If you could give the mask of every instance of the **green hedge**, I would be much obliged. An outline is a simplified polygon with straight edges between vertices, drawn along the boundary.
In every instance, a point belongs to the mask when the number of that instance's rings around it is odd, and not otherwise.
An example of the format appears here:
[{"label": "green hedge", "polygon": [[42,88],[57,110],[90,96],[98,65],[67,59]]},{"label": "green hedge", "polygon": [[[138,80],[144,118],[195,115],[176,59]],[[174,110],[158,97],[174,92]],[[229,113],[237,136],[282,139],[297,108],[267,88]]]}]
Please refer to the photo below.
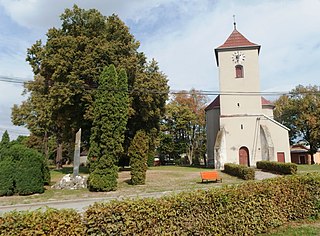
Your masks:
[{"label": "green hedge", "polygon": [[5,213],[0,219],[0,235],[31,235],[29,236],[38,235],[84,235],[85,228],[80,215],[74,210],[58,210],[49,208],[46,210],[26,211]]},{"label": "green hedge", "polygon": [[281,225],[289,221],[306,218],[319,215],[320,209],[320,175],[291,176],[286,178],[278,178],[257,182],[250,182],[237,186],[211,189],[206,191],[183,193],[173,196],[156,199],[127,200],[120,202],[116,201],[109,203],[94,204],[85,213],[85,219],[88,235],[98,235],[104,233],[111,235],[162,235],[166,234],[177,235],[253,235]]},{"label": "green hedge", "polygon": [[0,218],[0,235],[34,235],[38,234],[53,235],[97,235],[255,235],[284,224],[290,221],[312,217],[320,217],[320,173],[305,174],[269,179],[261,181],[251,181],[240,185],[181,193],[157,199],[149,198],[135,200],[115,201],[107,203],[97,203],[89,207],[83,215],[67,211],[54,211],[30,213],[9,213]]},{"label": "green hedge", "polygon": [[255,178],[255,170],[252,168],[242,165],[234,164],[230,163],[226,163],[225,165],[224,163],[224,172],[234,176],[236,176],[245,180],[254,180]]},{"label": "green hedge", "polygon": [[293,163],[283,163],[272,161],[258,161],[256,164],[257,168],[260,169],[272,171],[282,174],[296,174],[297,172],[297,165]]}]

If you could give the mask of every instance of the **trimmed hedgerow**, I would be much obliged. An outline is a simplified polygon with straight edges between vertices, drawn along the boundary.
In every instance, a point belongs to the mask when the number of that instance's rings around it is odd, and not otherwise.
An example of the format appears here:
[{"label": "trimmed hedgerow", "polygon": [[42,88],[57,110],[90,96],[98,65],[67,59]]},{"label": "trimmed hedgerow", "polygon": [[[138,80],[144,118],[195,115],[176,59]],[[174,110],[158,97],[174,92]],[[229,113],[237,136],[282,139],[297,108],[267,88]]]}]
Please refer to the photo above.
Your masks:
[{"label": "trimmed hedgerow", "polygon": [[319,205],[320,201],[320,174],[311,174],[313,175],[295,176],[271,179],[257,182],[251,181],[238,186],[220,188],[213,188],[209,190],[200,190],[157,199],[148,199],[117,201],[106,203],[96,203],[85,212],[84,219],[87,229],[86,235],[99,235],[103,234],[114,235],[162,235],[166,234],[177,235],[253,235],[261,233],[290,221],[300,219],[317,216],[320,211]]},{"label": "trimmed hedgerow", "polygon": [[50,209],[46,211],[24,212],[12,212],[0,217],[0,235],[137,235],[255,235],[292,221],[311,217],[316,218],[320,216],[320,173],[314,173],[303,175],[296,175],[270,179],[257,182],[251,181],[240,185],[181,193],[157,199],[149,198],[134,200],[114,201],[107,203],[97,203],[89,207],[83,215],[70,210],[61,211]]},{"label": "trimmed hedgerow", "polygon": [[283,163],[272,161],[258,161],[256,164],[257,168],[260,169],[272,171],[282,174],[296,174],[297,172],[297,165],[293,163]]},{"label": "trimmed hedgerow", "polygon": [[234,176],[236,176],[245,180],[254,180],[255,178],[255,170],[252,168],[242,165],[234,164],[230,163],[226,163],[225,165],[224,163],[224,172]]},{"label": "trimmed hedgerow", "polygon": [[63,210],[59,210],[48,208],[47,210],[25,211],[20,212],[12,211],[14,212],[5,213],[0,219],[0,235],[67,235],[84,235],[85,229],[81,216],[74,210],[67,209]]}]

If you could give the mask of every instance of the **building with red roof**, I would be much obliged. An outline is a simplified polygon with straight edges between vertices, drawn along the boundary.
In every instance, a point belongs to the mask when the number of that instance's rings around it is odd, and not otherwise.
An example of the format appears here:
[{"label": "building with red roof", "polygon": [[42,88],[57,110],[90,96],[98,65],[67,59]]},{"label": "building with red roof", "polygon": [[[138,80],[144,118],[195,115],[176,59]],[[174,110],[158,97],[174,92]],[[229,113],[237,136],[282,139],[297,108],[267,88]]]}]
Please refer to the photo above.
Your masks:
[{"label": "building with red roof", "polygon": [[234,30],[223,44],[214,50],[217,64],[219,71],[219,84],[220,95],[215,98],[205,109],[206,115],[207,139],[207,160],[208,165],[219,169],[223,168],[225,163],[233,163],[251,166],[255,166],[257,161],[264,160],[284,162],[290,162],[290,152],[288,128],[279,123],[273,119],[273,113],[274,105],[260,94],[259,62],[260,45],[251,42],[238,31],[234,24]]}]

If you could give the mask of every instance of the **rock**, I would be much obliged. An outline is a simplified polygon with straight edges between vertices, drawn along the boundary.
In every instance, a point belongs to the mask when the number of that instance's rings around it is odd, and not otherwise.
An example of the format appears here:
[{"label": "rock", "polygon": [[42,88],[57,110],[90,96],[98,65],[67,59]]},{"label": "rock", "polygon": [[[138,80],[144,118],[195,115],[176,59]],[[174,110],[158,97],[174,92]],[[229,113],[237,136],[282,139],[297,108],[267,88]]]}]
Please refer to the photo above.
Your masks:
[{"label": "rock", "polygon": [[79,175],[74,178],[71,174],[67,174],[58,182],[51,187],[51,188],[56,189],[78,189],[87,188],[87,177],[81,176]]}]

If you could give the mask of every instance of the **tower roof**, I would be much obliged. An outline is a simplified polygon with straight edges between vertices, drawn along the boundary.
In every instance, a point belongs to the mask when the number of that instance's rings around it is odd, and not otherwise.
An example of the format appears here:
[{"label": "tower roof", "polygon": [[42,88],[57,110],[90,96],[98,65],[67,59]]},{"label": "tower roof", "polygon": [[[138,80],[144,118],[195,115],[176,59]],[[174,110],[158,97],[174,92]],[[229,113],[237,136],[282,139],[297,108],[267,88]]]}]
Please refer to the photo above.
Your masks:
[{"label": "tower roof", "polygon": [[218,52],[221,51],[230,50],[249,49],[258,49],[258,54],[260,50],[260,45],[251,42],[246,38],[245,38],[235,27],[233,31],[227,39],[222,45],[215,49],[215,54],[218,67],[219,65],[218,56]]},{"label": "tower roof", "polygon": [[256,44],[251,42],[240,33],[240,32],[235,29],[234,29],[230,36],[227,39],[222,45],[217,48],[219,49],[228,48],[243,47],[258,46],[260,46]]}]

